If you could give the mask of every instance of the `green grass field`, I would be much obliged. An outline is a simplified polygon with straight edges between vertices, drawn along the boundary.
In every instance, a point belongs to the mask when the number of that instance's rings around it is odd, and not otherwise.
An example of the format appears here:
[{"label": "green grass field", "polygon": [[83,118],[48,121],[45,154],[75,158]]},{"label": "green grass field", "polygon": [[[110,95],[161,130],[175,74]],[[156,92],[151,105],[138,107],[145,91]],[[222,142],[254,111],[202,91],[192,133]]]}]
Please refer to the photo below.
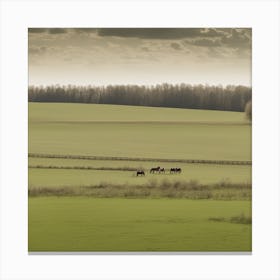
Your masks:
[{"label": "green grass field", "polygon": [[[45,169],[29,168],[29,185],[36,186],[62,186],[85,185],[96,185],[101,183],[136,184],[143,184],[152,179],[160,181],[167,179],[172,181],[176,180],[195,180],[201,183],[212,183],[224,181],[237,182],[235,183],[251,182],[251,167],[249,166],[213,165],[203,164],[181,164],[183,171],[181,174],[169,174],[169,171],[164,174],[150,174],[149,171],[145,177],[136,177],[136,172],[132,171],[114,171],[106,170],[102,171],[96,170],[82,170],[74,169],[76,170],[62,169]],[[95,167],[110,165],[109,167],[114,167],[116,163],[108,162],[105,164],[93,161],[92,165],[97,166]],[[157,166],[156,164],[152,165],[146,164],[148,166]],[[140,166],[145,167],[145,163]],[[168,166],[168,164],[163,164],[163,166]],[[67,166],[66,162],[63,166]],[[128,162],[124,167],[128,166]],[[123,165],[116,165],[121,167]],[[71,164],[71,161],[67,164]],[[85,166],[91,166],[90,164]],[[72,166],[77,166],[76,164]]]},{"label": "green grass field", "polygon": [[[36,197],[29,197],[29,251],[251,251],[251,223],[246,224],[231,222],[231,218],[242,215],[251,216],[251,202],[241,189],[232,200],[146,198],[96,198],[89,196],[46,196],[42,193]],[[251,161],[251,126],[245,118],[244,113],[213,111],[108,105],[84,104],[29,103],[29,153],[52,155],[81,155],[134,158],[222,160]],[[164,180],[185,182],[194,181],[204,184],[213,184],[223,181],[239,184],[251,183],[251,165],[196,164],[172,162],[117,160],[93,160],[61,158],[45,158],[29,157],[29,187],[39,189],[44,187],[55,188],[90,186],[102,184],[137,186],[141,187],[152,182],[160,183]],[[184,171],[180,174],[148,174],[144,177],[135,177],[135,171],[121,170],[127,168],[138,168],[147,171],[154,166],[161,166],[167,169],[178,165]],[[120,170],[80,170],[85,167],[111,169],[116,168]],[[59,167],[59,169],[35,168],[39,167]],[[68,167],[77,169],[62,169]]]},{"label": "green grass field", "polygon": [[242,214],[250,216],[251,206],[250,201],[225,201],[162,199],[115,199],[71,198],[35,198],[29,199],[29,251],[251,251],[251,225],[214,221],[208,219],[219,217],[228,218]]},{"label": "green grass field", "polygon": [[243,113],[159,108],[152,108],[110,105],[60,104],[39,104],[29,103],[29,153],[63,154],[140,157],[187,159],[246,160],[251,160],[251,127],[246,120]]},{"label": "green grass field", "polygon": [[29,102],[29,119],[31,123],[36,122],[50,121],[57,122],[61,121],[72,122],[107,121],[111,122],[116,121],[138,121],[142,122],[159,121],[165,122],[169,121],[182,122],[186,121],[201,122],[233,123],[248,124],[243,113],[206,110],[178,109],[170,108],[130,106],[98,104],[49,103],[35,103]]}]

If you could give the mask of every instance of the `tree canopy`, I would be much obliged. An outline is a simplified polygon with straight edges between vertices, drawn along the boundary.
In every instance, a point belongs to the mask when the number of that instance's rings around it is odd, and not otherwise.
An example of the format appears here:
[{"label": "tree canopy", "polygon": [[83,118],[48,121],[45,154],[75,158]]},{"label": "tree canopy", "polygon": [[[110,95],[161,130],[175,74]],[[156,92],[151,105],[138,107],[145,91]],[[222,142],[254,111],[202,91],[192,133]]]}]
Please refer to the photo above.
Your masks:
[{"label": "tree canopy", "polygon": [[252,92],[251,88],[243,86],[212,86],[180,84],[176,85],[168,84],[159,84],[161,85],[150,86],[128,85],[89,86],[71,86],[73,85],[63,86],[58,85],[50,86],[30,86],[28,92],[28,100],[31,102],[58,102],[81,103],[110,104],[127,105],[162,107],[214,110],[235,111],[244,112],[245,106],[252,97]]}]

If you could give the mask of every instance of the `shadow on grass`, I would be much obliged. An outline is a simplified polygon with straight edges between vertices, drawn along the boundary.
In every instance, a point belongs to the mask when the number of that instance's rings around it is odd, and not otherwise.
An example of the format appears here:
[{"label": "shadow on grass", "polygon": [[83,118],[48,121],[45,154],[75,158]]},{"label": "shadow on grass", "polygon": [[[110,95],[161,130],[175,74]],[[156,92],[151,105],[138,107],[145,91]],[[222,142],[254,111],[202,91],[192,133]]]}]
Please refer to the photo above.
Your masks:
[{"label": "shadow on grass", "polygon": [[111,197],[128,198],[176,198],[199,199],[238,200],[251,200],[251,184],[247,183],[242,183],[236,184],[228,182],[223,182],[205,185],[206,184],[200,184],[196,181],[170,181],[166,179],[159,181],[153,179],[144,185],[114,184],[104,182],[97,185],[81,186],[59,186],[55,187],[41,186],[29,186],[28,193],[30,197],[45,196],[85,196],[109,198]]},{"label": "shadow on grass", "polygon": [[226,222],[240,224],[252,224],[252,218],[251,216],[247,216],[242,213],[242,214],[228,218],[220,217],[211,217],[208,219],[209,221],[218,222]]}]

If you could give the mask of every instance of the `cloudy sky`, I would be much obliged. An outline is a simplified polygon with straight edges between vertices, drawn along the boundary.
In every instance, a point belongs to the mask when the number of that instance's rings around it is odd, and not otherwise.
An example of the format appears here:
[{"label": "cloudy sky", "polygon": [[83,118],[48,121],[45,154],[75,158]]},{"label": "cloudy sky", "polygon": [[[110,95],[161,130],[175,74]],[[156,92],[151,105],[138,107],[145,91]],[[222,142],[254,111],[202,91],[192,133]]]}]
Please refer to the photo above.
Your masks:
[{"label": "cloudy sky", "polygon": [[29,85],[69,84],[78,85],[138,84],[141,84],[178,83],[219,85],[236,84],[251,86],[251,29],[229,28],[130,28],[29,28],[28,34],[29,48]]}]

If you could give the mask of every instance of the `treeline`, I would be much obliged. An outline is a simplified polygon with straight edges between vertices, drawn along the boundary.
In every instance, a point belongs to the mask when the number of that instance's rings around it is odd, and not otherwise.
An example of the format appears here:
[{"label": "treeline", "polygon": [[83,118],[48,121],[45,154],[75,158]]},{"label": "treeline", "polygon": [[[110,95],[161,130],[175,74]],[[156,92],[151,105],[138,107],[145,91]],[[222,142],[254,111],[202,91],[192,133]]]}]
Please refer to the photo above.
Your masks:
[{"label": "treeline", "polygon": [[127,85],[91,86],[61,86],[57,85],[53,86],[30,86],[28,92],[28,98],[30,102],[58,102],[81,103],[108,104],[129,105],[178,108],[219,110],[230,111],[244,111],[247,102],[251,100],[252,90],[250,87],[240,86],[228,86],[224,87],[220,86],[189,85],[185,84],[174,85],[170,84],[160,84],[162,85],[149,86]]}]

